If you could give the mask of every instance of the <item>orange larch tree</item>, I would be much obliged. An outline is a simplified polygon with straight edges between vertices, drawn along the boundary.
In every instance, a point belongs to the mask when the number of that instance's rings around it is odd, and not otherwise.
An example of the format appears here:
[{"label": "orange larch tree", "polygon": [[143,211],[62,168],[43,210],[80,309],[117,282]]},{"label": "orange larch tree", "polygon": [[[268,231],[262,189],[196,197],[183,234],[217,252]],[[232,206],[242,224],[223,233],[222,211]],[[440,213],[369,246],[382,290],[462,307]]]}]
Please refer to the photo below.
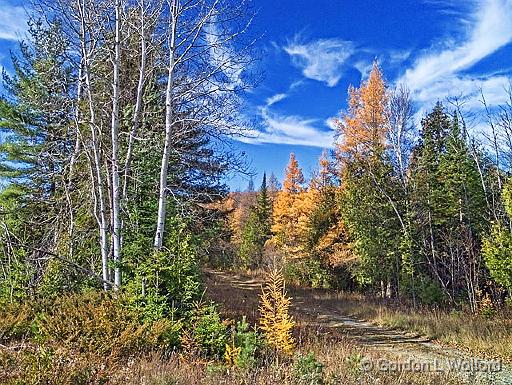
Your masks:
[{"label": "orange larch tree", "polygon": [[298,193],[304,191],[303,185],[305,181],[304,177],[294,153],[292,152],[290,155],[289,163],[286,169],[285,178],[283,184],[283,191],[290,193]]},{"label": "orange larch tree", "polygon": [[291,152],[289,164],[286,169],[285,177],[282,190],[276,196],[273,209],[272,242],[287,258],[297,257],[302,255],[303,243],[302,241],[305,223],[307,222],[306,213],[306,207],[308,200],[304,199],[307,193],[304,187],[304,177],[294,154]]},{"label": "orange larch tree", "polygon": [[340,139],[337,147],[341,156],[350,158],[371,157],[377,152],[381,152],[385,147],[385,143],[388,126],[387,112],[388,96],[385,82],[377,62],[374,62],[373,67],[370,73],[368,80],[363,82],[359,88],[349,87],[349,112],[336,122]]}]

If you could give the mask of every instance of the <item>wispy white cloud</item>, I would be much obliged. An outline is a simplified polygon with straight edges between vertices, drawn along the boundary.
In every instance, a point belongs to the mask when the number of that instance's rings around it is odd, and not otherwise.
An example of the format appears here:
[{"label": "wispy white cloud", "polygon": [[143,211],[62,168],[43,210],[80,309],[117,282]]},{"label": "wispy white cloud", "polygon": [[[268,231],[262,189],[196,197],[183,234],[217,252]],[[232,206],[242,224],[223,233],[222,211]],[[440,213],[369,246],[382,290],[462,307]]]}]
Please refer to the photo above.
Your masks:
[{"label": "wispy white cloud", "polygon": [[[337,117],[331,117],[327,119],[326,119],[324,123],[328,127],[332,130],[335,131],[339,128],[338,127],[336,123]],[[342,111],[339,111],[341,112],[337,115],[341,115],[342,113]]]},{"label": "wispy white cloud", "polygon": [[354,64],[354,68],[358,70],[360,73],[362,78],[364,79],[368,78],[369,75],[373,66],[373,62],[368,60],[360,60]]},{"label": "wispy white cloud", "polygon": [[411,55],[413,50],[407,49],[403,50],[388,50],[386,60],[392,65],[396,64],[400,64],[407,60]]},{"label": "wispy white cloud", "polygon": [[326,83],[330,87],[334,87],[339,81],[342,75],[343,68],[346,62],[354,52],[354,47],[352,42],[338,39],[321,39],[305,43],[300,42],[299,38],[295,37],[284,49],[292,58],[295,65],[301,69],[304,76],[311,79]]},{"label": "wispy white cloud", "polygon": [[27,30],[27,22],[28,18],[26,10],[20,6],[14,6],[9,4],[4,0],[0,0],[0,39],[14,41],[18,40]]},{"label": "wispy white cloud", "polygon": [[464,23],[464,41],[458,41],[448,38],[441,49],[432,49],[417,59],[412,68],[408,69],[399,81],[408,85],[415,94],[425,93],[426,88],[442,88],[442,83],[461,80],[468,84],[467,79],[457,79],[457,73],[469,69],[475,64],[512,41],[512,0],[480,0],[468,23]]},{"label": "wispy white cloud", "polygon": [[267,143],[278,144],[299,145],[312,147],[329,148],[333,148],[334,132],[316,119],[310,119],[295,115],[287,115],[271,112],[266,106],[259,109],[261,121],[260,130],[253,130],[249,136],[238,138],[240,141],[253,144],[260,144]]},{"label": "wispy white cloud", "polygon": [[415,92],[415,100],[419,102],[426,103],[432,102],[440,98],[440,96],[448,97],[453,96],[462,96],[467,97],[471,106],[476,108],[480,106],[479,101],[482,92],[483,92],[489,105],[498,105],[506,102],[507,96],[505,91],[508,86],[511,79],[506,76],[485,76],[479,77],[473,76],[452,76],[444,78],[443,82],[436,82],[425,88]]},{"label": "wispy white cloud", "polygon": [[216,22],[214,17],[211,22],[206,25],[205,30],[205,38],[209,48],[209,54],[212,65],[219,68],[224,75],[226,79],[221,80],[217,79],[216,83],[222,83],[222,86],[229,91],[236,89],[238,87],[246,87],[245,83],[243,79],[243,73],[252,59],[246,55],[238,54],[232,46],[230,37],[226,31],[222,30],[220,26]]},{"label": "wispy white cloud", "polygon": [[278,93],[266,99],[266,106],[269,107],[279,102],[288,97],[288,95],[284,93]]}]

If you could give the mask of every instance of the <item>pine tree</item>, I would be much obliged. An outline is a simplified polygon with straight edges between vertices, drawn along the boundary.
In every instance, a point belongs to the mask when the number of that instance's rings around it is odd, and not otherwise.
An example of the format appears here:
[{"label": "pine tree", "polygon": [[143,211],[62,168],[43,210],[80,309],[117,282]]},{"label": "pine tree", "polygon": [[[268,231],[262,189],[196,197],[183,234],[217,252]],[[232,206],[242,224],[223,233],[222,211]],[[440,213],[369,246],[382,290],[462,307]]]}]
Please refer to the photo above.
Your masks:
[{"label": "pine tree", "polygon": [[[79,180],[86,179],[85,166],[78,172],[76,165],[78,161],[74,156],[77,137],[76,127],[74,122],[73,83],[75,79],[74,71],[67,59],[69,45],[58,22],[45,25],[37,20],[29,23],[29,39],[20,45],[20,54],[12,56],[14,75],[3,73],[5,95],[0,100],[0,184],[6,186],[0,192],[0,220],[3,224],[0,236],[0,244],[5,245],[4,255],[0,255],[1,262],[11,260],[14,264],[4,263],[8,281],[16,276],[15,271],[23,266],[23,278],[18,282],[21,296],[34,293],[35,285],[28,286],[28,282],[37,282],[52,289],[70,288],[78,286],[76,271],[68,271],[60,261],[49,261],[45,251],[68,256],[76,261],[80,258],[73,251],[73,246],[79,240],[73,230],[74,217],[88,202],[78,198],[84,183]],[[95,254],[95,247],[82,249],[84,259]],[[89,225],[87,218],[81,218],[85,227]],[[16,239],[22,244],[12,244],[12,239]],[[77,177],[80,172],[84,178]],[[89,232],[86,237],[93,237]]]}]

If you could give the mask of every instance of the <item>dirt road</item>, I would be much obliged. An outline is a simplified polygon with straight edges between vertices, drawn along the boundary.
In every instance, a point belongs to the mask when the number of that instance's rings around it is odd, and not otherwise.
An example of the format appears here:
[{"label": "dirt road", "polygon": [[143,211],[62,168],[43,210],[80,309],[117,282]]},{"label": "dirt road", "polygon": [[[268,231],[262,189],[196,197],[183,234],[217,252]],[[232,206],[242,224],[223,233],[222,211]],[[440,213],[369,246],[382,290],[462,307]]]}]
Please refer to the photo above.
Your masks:
[{"label": "dirt road", "polygon": [[[343,314],[341,309],[336,305],[336,293],[307,289],[291,289],[290,293],[293,298],[291,312],[296,320],[311,327],[321,328],[325,333],[342,333],[356,343],[370,348],[387,352],[396,358],[394,362],[415,365],[414,370],[450,370],[459,374],[462,382],[473,384],[512,384],[512,368],[499,362],[472,356],[465,352],[443,346],[417,334],[407,333],[375,325],[369,322],[355,319],[348,314]],[[213,270],[205,270],[208,297],[222,305],[231,318],[239,318],[245,315],[253,322],[257,319],[258,295],[263,284],[262,278],[245,276]],[[382,365],[386,363],[363,362],[367,369],[374,369],[376,365]]]}]

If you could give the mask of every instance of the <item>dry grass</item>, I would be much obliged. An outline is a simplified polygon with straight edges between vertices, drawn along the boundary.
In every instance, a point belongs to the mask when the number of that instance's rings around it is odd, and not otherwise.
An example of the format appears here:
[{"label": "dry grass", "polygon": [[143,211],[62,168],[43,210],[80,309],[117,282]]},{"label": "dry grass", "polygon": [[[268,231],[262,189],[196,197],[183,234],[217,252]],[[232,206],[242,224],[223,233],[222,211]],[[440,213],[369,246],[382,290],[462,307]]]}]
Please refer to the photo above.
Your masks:
[{"label": "dry grass", "polygon": [[500,359],[506,362],[512,362],[512,318],[509,310],[498,312],[491,318],[478,314],[473,314],[467,311],[452,311],[424,308],[412,308],[404,305],[386,304],[374,298],[355,293],[337,293],[333,294],[326,291],[315,290],[313,295],[316,305],[331,309],[335,312],[361,320],[365,320],[383,326],[405,331],[417,333],[430,338],[438,343],[466,351],[484,358]]},{"label": "dry grass", "polygon": [[405,330],[410,330],[429,336],[443,344],[456,347],[487,358],[498,358],[508,362],[512,362],[512,320],[504,315],[498,315],[490,319],[477,315],[461,312],[450,312],[422,310],[401,310],[379,307],[375,315],[371,319],[377,323]]},{"label": "dry grass", "polygon": [[[88,326],[74,324],[51,331],[55,337],[39,344],[33,344],[24,338],[28,324],[27,309],[23,308],[19,316],[9,321],[15,328],[4,328],[10,332],[2,336],[4,345],[0,345],[0,384],[145,384],[149,385],[192,384],[218,385],[251,384],[329,385],[340,384],[458,384],[461,380],[453,373],[362,370],[361,363],[363,358],[375,362],[384,359],[393,361],[397,358],[392,353],[357,345],[340,330],[311,322],[308,315],[296,313],[297,324],[294,331],[294,337],[297,342],[296,354],[301,355],[313,352],[316,358],[323,366],[323,382],[300,382],[296,374],[297,355],[293,357],[283,357],[276,362],[270,355],[264,355],[257,366],[251,369],[237,369],[228,367],[222,362],[199,359],[174,353],[165,355],[137,348],[124,350],[122,354],[110,354],[92,347],[87,348],[81,343],[83,338],[96,337],[98,317],[91,318],[86,308],[82,307],[79,314],[87,314]],[[510,325],[504,322],[496,329],[496,321],[473,319],[469,321],[461,314],[432,313],[425,310],[419,313],[387,307],[354,294],[336,294],[317,290],[290,288],[291,295],[301,299],[301,306],[313,309],[317,306],[388,325],[414,330],[426,334],[436,335],[440,339],[458,335],[466,344],[474,335],[474,346],[486,346],[494,352],[498,351],[497,347],[505,348],[506,343],[501,341],[495,346],[491,346],[491,341],[496,341],[498,329],[510,347]],[[245,315],[252,324],[256,321],[260,283],[256,277],[248,278],[244,287],[237,287],[222,277],[215,277],[207,275],[207,284],[210,288],[209,296],[223,305],[224,316],[233,319],[240,319]],[[471,333],[465,331],[472,328],[478,330]],[[80,334],[84,329],[89,331],[87,335]],[[118,335],[117,331],[113,330],[111,335]]]},{"label": "dry grass", "polygon": [[[448,311],[436,309],[422,308],[415,309],[408,306],[389,303],[384,303],[378,299],[358,293],[333,292],[328,290],[290,287],[289,292],[292,298],[301,298],[301,309],[311,309],[313,314],[316,309],[329,310],[335,313],[374,323],[386,327],[417,333],[430,338],[437,342],[486,358],[500,359],[507,363],[512,363],[512,315],[509,310],[498,312],[491,318],[465,311]],[[241,289],[228,282],[221,282],[211,274],[207,274],[207,284],[210,288],[209,292],[211,297],[217,302],[225,305],[225,316],[237,317],[247,313],[253,322],[257,319],[256,308],[257,296],[245,289]],[[258,274],[238,275],[242,280],[253,282],[257,291]],[[291,312],[298,319],[308,320],[309,315],[297,310]]]},{"label": "dry grass", "polygon": [[[193,363],[182,360],[175,356],[168,360],[163,360],[157,355],[138,361],[132,368],[131,377],[124,379],[126,384],[146,384],[150,385],[179,384],[188,385],[197,384],[212,385],[259,384],[266,385],[301,384],[294,373],[294,359],[276,363],[269,363],[256,369],[248,370],[229,369],[215,364]],[[320,362],[324,365],[323,384],[328,385],[342,384],[350,385],[381,384],[385,385],[400,384],[458,384],[461,382],[452,374],[432,373],[396,372],[381,372],[375,371],[365,372],[360,369],[360,360],[364,357],[375,361],[390,357],[358,347],[349,341],[334,339],[329,336],[308,335],[301,343],[300,350],[304,352],[312,351]]]},{"label": "dry grass", "polygon": [[358,346],[343,336],[321,328],[315,329],[300,323],[296,330],[298,343],[297,354],[314,353],[316,357],[324,366],[323,382],[306,383],[298,381],[294,367],[298,356],[288,358],[282,357],[278,363],[271,358],[264,359],[257,368],[246,370],[226,367],[222,362],[186,359],[177,352],[166,357],[156,353],[126,357],[114,364],[99,360],[77,352],[71,355],[57,349],[48,356],[44,349],[31,346],[26,346],[21,349],[10,349],[0,348],[0,384],[104,384],[119,385],[123,384],[166,385],[176,384],[189,385],[218,385],[253,384],[276,385],[287,384],[294,385],[377,384],[457,384],[461,382],[452,373],[428,373],[372,371],[366,372],[361,369],[361,359],[369,359],[376,362],[381,359],[394,359],[385,353]]}]

